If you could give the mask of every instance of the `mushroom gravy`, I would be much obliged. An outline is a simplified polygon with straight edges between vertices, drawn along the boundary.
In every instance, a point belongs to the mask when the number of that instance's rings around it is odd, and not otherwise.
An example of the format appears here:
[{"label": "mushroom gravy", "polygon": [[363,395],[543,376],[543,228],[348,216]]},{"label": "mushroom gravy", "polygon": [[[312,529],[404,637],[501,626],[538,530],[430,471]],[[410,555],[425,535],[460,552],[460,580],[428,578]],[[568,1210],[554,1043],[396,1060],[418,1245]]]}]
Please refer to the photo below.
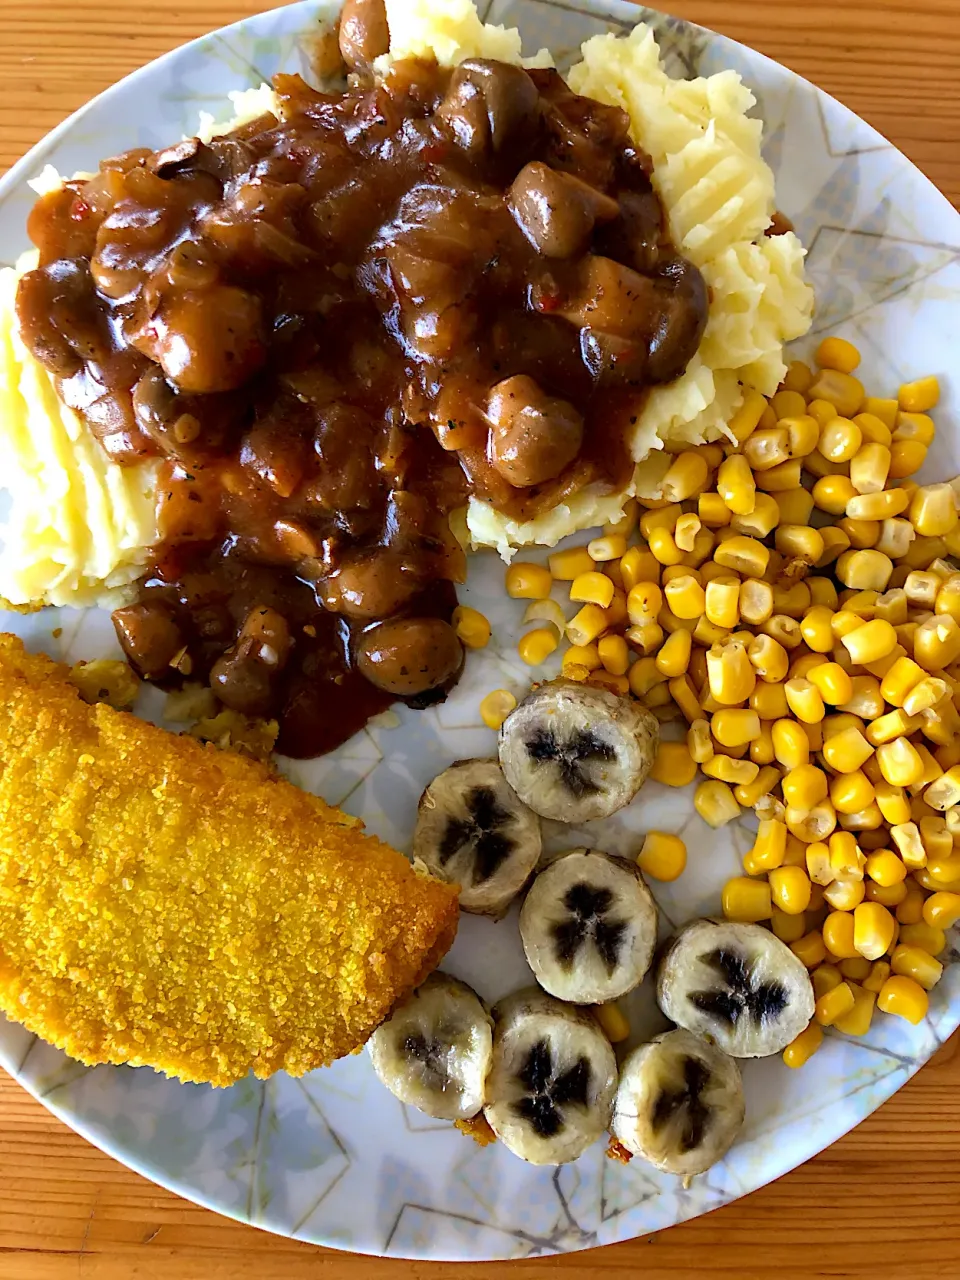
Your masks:
[{"label": "mushroom gravy", "polygon": [[677,378],[696,350],[706,322],[708,294],[702,277],[669,243],[646,159],[630,141],[625,113],[571,93],[558,74],[475,58],[450,71],[427,61],[397,62],[382,82],[374,82],[341,28],[341,45],[356,74],[345,93],[318,93],[294,75],[275,78],[280,110],[205,144],[193,138],[155,153],[140,149],[103,162],[98,173],[40,198],[28,223],[41,263],[20,282],[17,307],[24,340],[116,462],[163,458],[158,500],[159,544],[136,603],[115,612],[116,633],[135,668],[155,682],[203,678],[228,708],[280,720],[279,750],[301,757],[331,750],[397,697],[422,705],[442,697],[461,672],[463,653],[450,621],[466,557],[450,530],[449,515],[474,495],[516,519],[529,520],[590,483],[614,491],[630,479],[629,435],[649,386]]}]

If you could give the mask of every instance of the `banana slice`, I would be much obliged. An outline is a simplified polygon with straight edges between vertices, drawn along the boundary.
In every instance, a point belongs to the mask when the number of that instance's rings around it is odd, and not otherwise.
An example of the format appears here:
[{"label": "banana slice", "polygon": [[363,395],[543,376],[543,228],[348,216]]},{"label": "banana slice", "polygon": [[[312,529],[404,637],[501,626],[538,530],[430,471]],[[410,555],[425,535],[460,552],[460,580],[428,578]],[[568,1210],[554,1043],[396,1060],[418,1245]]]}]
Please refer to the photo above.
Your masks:
[{"label": "banana slice", "polygon": [[435,877],[460,884],[460,905],[463,910],[499,918],[529,878],[541,854],[540,819],[522,803],[507,782],[496,760],[477,759],[457,762],[437,776],[421,795],[413,843],[414,859],[420,859]]},{"label": "banana slice", "polygon": [[782,941],[761,926],[703,919],[688,924],[671,942],[661,961],[658,973],[657,996],[662,1012],[674,1023],[711,1041],[727,1053],[738,1058],[764,1057],[779,1052],[806,1028],[814,1012],[814,992],[805,966]]},{"label": "banana slice", "polygon": [[659,741],[659,725],[655,716],[637,703],[604,690],[560,678],[534,689],[505,720],[500,730],[499,757],[506,779],[526,805],[543,817],[574,824],[608,816],[630,803],[651,770]]},{"label": "banana slice", "polygon": [[674,1029],[635,1049],[622,1064],[611,1131],[628,1150],[664,1171],[686,1177],[702,1173],[725,1155],[735,1139],[744,1121],[745,1107],[740,1070],[734,1059],[687,1030]]},{"label": "banana slice", "polygon": [[553,996],[577,1004],[599,1004],[617,998],[637,987],[650,967],[656,943],[658,916],[655,902],[635,865],[597,850],[577,848],[556,859],[536,877],[524,901],[519,921],[522,944],[528,961],[540,985]]},{"label": "banana slice", "polygon": [[380,1080],[397,1098],[436,1118],[455,1120],[468,1119],[478,1114],[483,1104],[485,1084],[492,1062],[493,1021],[473,989],[457,979],[438,971],[431,975],[374,1033],[367,1044],[372,1063]]},{"label": "banana slice", "polygon": [[617,1080],[616,1060],[611,1046],[591,1014],[558,1001],[533,986],[505,998],[494,1009],[495,1027],[492,1071],[488,1079],[485,1118],[504,1145],[522,1159],[536,1165],[559,1165],[573,1160],[583,1153],[609,1126]]}]

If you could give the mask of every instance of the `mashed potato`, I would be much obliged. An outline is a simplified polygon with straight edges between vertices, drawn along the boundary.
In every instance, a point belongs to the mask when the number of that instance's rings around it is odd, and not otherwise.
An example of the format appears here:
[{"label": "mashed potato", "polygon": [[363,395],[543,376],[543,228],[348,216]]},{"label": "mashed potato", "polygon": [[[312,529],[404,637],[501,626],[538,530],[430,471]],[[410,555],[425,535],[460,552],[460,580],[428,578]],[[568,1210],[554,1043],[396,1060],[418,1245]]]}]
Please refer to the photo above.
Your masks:
[{"label": "mashed potato", "polygon": [[[794,234],[765,237],[775,206],[773,174],[760,155],[762,123],[747,116],[756,99],[732,70],[685,82],[666,75],[652,31],[641,25],[625,38],[606,34],[587,41],[568,78],[574,91],[623,108],[628,113],[634,138],[653,160],[653,181],[664,206],[675,245],[700,268],[712,291],[708,322],[700,349],[681,378],[650,393],[638,419],[631,448],[639,469],[622,494],[589,487],[535,520],[519,524],[477,499],[471,500],[465,521],[472,545],[495,547],[506,560],[525,543],[552,545],[568,534],[616,519],[631,493],[653,496],[664,467],[656,453],[666,441],[698,442],[722,437],[747,384],[771,395],[785,372],[782,345],[808,331],[814,300],[803,274],[804,249]],[[91,603],[134,579],[154,536],[151,468],[120,469],[107,461],[77,416],[60,405],[49,379],[23,351],[13,327],[14,274],[6,271],[0,303],[0,427],[13,457],[13,506],[7,548],[0,562],[0,593],[12,602]],[[433,54],[447,66],[474,55],[533,66],[552,65],[548,50],[523,60],[518,31],[482,23],[472,0],[386,0],[392,51],[377,64],[384,72],[396,58]],[[271,87],[231,92],[233,118],[220,123],[204,112],[197,134],[207,140],[277,107]],[[61,181],[49,166],[34,184],[40,192]],[[69,466],[71,448],[77,457],[76,475]],[[50,495],[66,496],[51,510]]]},{"label": "mashed potato", "polygon": [[41,604],[114,607],[128,595],[125,589],[140,576],[150,548],[156,539],[155,504],[156,466],[151,464],[123,469],[108,459],[79,416],[61,403],[49,373],[25,350],[18,333],[14,306],[17,278],[35,264],[36,254],[26,254],[15,269],[0,269],[0,435],[4,456],[3,485],[11,497],[7,522],[0,531],[5,543],[0,562],[0,597],[14,606]]}]

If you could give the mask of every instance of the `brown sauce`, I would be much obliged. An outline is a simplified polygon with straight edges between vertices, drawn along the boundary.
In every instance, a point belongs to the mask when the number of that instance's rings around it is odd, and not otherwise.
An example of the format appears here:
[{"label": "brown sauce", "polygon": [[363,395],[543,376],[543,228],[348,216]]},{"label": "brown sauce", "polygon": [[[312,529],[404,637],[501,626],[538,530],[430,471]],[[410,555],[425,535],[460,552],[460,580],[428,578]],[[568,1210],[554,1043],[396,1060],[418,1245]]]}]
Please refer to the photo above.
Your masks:
[{"label": "brown sauce", "polygon": [[466,565],[448,519],[473,493],[519,520],[533,518],[588,483],[613,491],[630,477],[628,437],[649,386],[678,377],[696,349],[705,324],[707,296],[701,276],[669,245],[645,157],[631,144],[623,112],[571,94],[557,74],[476,60],[452,72],[425,61],[398,63],[382,84],[365,76],[358,53],[346,93],[316,92],[295,75],[275,78],[281,109],[206,145],[192,139],[156,153],[139,150],[103,162],[97,175],[39,199],[28,224],[41,264],[21,281],[17,306],[24,339],[117,462],[164,458],[158,497],[160,543],[136,604],[114,615],[119,637],[135,667],[159,683],[202,677],[235,710],[280,718],[280,750],[307,757],[331,750],[397,697],[419,704],[442,697],[459,674],[463,656],[447,627]]}]

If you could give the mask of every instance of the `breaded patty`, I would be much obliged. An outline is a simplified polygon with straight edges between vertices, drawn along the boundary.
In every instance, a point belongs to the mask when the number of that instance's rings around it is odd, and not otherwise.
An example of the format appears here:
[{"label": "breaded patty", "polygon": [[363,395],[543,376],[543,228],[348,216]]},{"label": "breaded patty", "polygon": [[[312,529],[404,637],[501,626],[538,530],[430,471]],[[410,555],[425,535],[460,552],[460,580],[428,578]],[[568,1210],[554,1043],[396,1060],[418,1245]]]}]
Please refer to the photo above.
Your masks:
[{"label": "breaded patty", "polygon": [[393,1007],[437,965],[455,936],[458,912],[456,887],[419,876],[399,853],[362,832],[359,822],[275,776],[255,761],[168,732],[105,705],[85,705],[59,663],[26,653],[17,637],[0,634],[0,1010],[82,1062],[144,1064],[185,1080],[228,1086],[251,1070],[261,1078],[281,1069],[298,1076],[359,1048]]}]

